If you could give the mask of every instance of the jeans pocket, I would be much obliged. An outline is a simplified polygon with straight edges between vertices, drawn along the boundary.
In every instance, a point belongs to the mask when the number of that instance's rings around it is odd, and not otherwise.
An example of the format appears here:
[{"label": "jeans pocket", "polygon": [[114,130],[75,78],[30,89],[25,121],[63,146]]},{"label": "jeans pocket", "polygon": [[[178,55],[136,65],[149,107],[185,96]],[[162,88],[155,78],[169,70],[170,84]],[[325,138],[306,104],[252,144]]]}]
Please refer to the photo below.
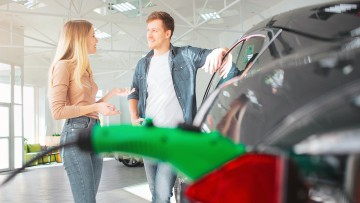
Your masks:
[{"label": "jeans pocket", "polygon": [[90,120],[91,119],[87,117],[83,117],[81,118],[77,118],[72,120],[71,125],[71,127],[69,128],[74,129],[81,129],[88,128],[89,126]]},{"label": "jeans pocket", "polygon": [[73,123],[72,125],[72,129],[83,129],[88,127],[88,124],[86,123]]},{"label": "jeans pocket", "polygon": [[89,135],[91,132],[91,128],[74,128],[72,129],[71,130],[71,141],[76,141],[79,137],[80,136]]}]

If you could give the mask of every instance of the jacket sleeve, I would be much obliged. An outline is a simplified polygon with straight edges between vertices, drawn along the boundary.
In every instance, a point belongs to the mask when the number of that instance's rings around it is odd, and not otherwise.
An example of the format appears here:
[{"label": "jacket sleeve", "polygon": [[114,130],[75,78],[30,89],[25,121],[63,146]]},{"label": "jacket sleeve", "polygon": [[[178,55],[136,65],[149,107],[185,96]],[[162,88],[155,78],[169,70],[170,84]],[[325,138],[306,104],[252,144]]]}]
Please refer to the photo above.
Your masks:
[{"label": "jacket sleeve", "polygon": [[206,58],[212,51],[212,49],[205,49],[194,47],[188,46],[187,49],[189,56],[191,56],[193,58],[194,64],[196,68],[200,68],[205,64]]},{"label": "jacket sleeve", "polygon": [[135,88],[135,91],[132,93],[128,95],[128,100],[131,99],[135,99],[139,100],[139,82],[137,78],[138,72],[140,61],[139,61],[135,69],[132,82],[131,88]]}]

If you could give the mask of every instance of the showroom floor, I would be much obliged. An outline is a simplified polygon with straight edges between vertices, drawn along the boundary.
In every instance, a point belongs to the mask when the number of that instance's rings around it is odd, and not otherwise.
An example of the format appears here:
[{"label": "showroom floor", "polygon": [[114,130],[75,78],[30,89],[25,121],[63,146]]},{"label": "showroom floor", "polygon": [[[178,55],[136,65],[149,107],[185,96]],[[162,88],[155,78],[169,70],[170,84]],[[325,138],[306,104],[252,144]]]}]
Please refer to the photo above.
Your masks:
[{"label": "showroom floor", "polygon": [[[12,203],[17,202],[37,203],[42,202],[50,203],[67,202],[73,202],[70,188],[66,174],[63,166],[58,164],[59,165],[52,166],[48,165],[44,167],[30,167],[15,177],[15,179],[0,189],[0,202]],[[139,167],[131,168],[127,167],[115,160],[111,159],[105,161],[98,193],[97,198],[98,203],[118,202],[135,203],[149,203],[150,195],[146,181],[144,167]],[[0,173],[0,183],[4,180],[9,173]]]}]

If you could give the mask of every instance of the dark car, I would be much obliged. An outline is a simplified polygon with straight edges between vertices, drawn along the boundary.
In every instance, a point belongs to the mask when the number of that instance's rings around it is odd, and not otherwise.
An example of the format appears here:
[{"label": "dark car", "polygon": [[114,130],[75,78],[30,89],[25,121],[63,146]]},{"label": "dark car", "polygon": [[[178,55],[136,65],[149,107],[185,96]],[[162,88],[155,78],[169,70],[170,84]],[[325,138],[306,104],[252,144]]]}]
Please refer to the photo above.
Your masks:
[{"label": "dark car", "polygon": [[[270,18],[252,28],[233,45],[229,51],[232,56],[232,69],[227,79],[221,79],[216,73],[211,80],[201,106],[194,121],[194,125],[200,127],[204,132],[218,131],[237,143],[243,143],[248,146],[250,151],[259,154],[268,154],[278,157],[286,157],[287,167],[278,167],[278,172],[287,180],[282,188],[281,202],[360,202],[360,155],[360,1],[339,1],[293,10]],[[298,170],[296,178],[289,176]],[[258,190],[261,197],[261,188],[259,184]]]},{"label": "dark car", "polygon": [[[360,202],[360,1],[345,1],[340,1],[297,9],[272,17],[253,27],[233,45],[226,56],[231,57],[232,65],[228,78],[221,78],[215,74],[211,80],[205,95],[204,100],[194,120],[193,127],[183,123],[177,128],[157,128],[150,122],[141,127],[128,125],[103,127],[94,129],[91,136],[81,136],[77,143],[81,149],[98,152],[121,151],[155,158],[172,163],[185,177],[189,178],[190,185],[177,184],[175,191],[180,202],[213,203],[337,203]],[[25,165],[2,183],[5,184],[27,165]]]}]

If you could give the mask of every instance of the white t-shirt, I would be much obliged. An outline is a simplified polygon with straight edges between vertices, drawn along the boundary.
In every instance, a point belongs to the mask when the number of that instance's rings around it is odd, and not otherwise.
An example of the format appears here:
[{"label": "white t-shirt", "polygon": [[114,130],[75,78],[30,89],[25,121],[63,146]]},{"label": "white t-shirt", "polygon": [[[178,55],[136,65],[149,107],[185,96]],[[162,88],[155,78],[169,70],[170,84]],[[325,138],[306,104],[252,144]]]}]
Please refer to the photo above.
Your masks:
[{"label": "white t-shirt", "polygon": [[169,63],[169,51],[164,54],[157,56],[153,56],[150,62],[147,79],[147,86],[148,96],[146,102],[146,109],[145,114],[147,118],[152,118],[154,125],[158,126],[167,127],[175,127],[179,123],[184,122],[182,110],[176,95],[172,79],[171,74]]}]

